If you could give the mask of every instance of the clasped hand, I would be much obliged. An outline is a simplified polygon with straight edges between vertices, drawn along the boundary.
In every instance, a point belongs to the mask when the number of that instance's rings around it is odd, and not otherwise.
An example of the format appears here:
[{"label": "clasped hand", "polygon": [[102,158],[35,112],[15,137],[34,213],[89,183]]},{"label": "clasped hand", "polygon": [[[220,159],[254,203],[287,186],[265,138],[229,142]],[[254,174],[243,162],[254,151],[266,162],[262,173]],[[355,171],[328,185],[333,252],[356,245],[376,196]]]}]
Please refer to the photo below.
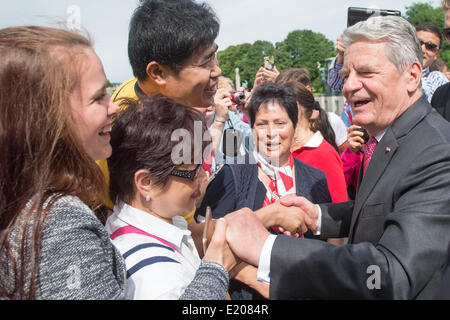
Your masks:
[{"label": "clasped hand", "polygon": [[204,258],[206,260],[213,260],[223,264],[229,270],[237,264],[240,259],[256,267],[259,263],[259,258],[265,242],[270,233],[267,228],[275,225],[281,227],[286,234],[305,233],[309,228],[313,231],[317,231],[317,224],[318,210],[315,205],[304,198],[292,195],[283,198],[271,205],[254,212],[247,208],[244,208],[229,214],[225,217],[225,221],[219,221]]}]

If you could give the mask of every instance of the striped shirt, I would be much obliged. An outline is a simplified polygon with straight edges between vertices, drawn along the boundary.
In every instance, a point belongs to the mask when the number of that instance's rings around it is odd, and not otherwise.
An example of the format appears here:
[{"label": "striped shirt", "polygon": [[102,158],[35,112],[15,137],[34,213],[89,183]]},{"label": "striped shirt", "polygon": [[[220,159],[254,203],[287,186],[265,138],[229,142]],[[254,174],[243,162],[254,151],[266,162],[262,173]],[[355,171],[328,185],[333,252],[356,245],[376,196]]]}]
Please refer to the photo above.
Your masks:
[{"label": "striped shirt", "polygon": [[126,299],[163,299],[170,300],[179,298],[193,279],[201,261],[199,257],[185,219],[180,216],[174,216],[172,225],[146,212],[122,203],[115,206],[113,213],[106,222],[106,228],[112,241],[124,258],[127,270]]}]

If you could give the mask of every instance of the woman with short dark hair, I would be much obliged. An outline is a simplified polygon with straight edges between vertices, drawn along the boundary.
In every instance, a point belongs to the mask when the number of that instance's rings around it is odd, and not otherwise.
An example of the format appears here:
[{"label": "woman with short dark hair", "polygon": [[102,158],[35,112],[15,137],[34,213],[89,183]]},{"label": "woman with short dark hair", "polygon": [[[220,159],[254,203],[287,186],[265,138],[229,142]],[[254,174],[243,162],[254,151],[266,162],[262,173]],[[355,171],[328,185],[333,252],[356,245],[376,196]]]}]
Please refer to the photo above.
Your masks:
[{"label": "woman with short dark hair", "polygon": [[[203,114],[193,108],[179,104],[167,97],[157,95],[150,97],[143,97],[140,102],[130,102],[128,108],[120,113],[114,125],[111,135],[112,155],[107,161],[111,173],[110,188],[110,195],[115,204],[113,214],[108,218],[106,227],[113,242],[125,258],[127,273],[127,288],[126,297],[134,299],[179,299],[193,280],[199,268],[216,273],[216,277],[224,283],[228,284],[228,273],[222,264],[230,268],[234,265],[234,259],[222,259],[218,262],[210,261],[212,255],[218,255],[223,248],[207,251],[203,262],[200,258],[185,219],[181,214],[194,210],[197,199],[201,197],[201,185],[207,177],[202,167],[203,155],[208,153],[209,142],[203,137],[207,130]],[[227,285],[222,293],[225,299]]]},{"label": "woman with short dark hair", "polygon": [[[267,83],[259,87],[254,91],[248,108],[251,126],[253,130],[254,144],[248,163],[242,164],[225,165],[209,185],[202,203],[196,214],[197,218],[204,215],[207,206],[212,207],[213,218],[220,218],[238,209],[246,207],[256,211],[264,225],[278,234],[280,225],[285,231],[289,221],[293,216],[303,217],[296,207],[285,207],[279,203],[281,198],[291,195],[303,196],[314,203],[332,202],[324,173],[292,157],[290,150],[293,141],[298,118],[297,100],[293,91],[279,84]],[[257,297],[254,291],[233,282],[230,286],[231,297],[237,299],[251,299]],[[301,229],[296,227],[288,231],[298,236],[307,232],[306,228]],[[267,288],[253,287],[267,299],[268,295]],[[256,280],[256,270],[253,276]],[[245,276],[244,282],[250,276]],[[307,235],[313,237],[312,232]]]}]

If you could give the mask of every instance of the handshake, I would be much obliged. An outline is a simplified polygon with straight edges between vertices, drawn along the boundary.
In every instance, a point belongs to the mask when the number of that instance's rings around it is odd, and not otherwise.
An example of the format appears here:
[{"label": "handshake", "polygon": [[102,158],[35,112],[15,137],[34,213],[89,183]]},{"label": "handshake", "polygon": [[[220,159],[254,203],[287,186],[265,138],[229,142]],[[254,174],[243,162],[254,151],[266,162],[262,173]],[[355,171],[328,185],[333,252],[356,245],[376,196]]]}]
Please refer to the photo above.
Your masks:
[{"label": "handshake", "polygon": [[247,208],[244,208],[229,214],[224,218],[215,221],[214,228],[214,232],[211,231],[209,237],[210,241],[203,259],[221,263],[230,272],[241,261],[242,261],[254,266],[258,266],[261,253],[265,242],[270,233],[267,229],[273,226],[278,227],[283,234],[291,236],[299,236],[309,230],[316,232],[319,213],[317,206],[304,198],[293,195],[289,195],[268,206],[254,212]]}]

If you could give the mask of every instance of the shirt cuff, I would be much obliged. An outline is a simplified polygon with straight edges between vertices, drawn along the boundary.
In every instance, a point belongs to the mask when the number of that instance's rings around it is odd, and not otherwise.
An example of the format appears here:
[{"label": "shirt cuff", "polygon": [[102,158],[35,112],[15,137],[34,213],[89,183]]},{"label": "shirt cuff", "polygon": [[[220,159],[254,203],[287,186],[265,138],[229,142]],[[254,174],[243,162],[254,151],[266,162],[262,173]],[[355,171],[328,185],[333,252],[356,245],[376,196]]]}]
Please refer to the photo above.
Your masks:
[{"label": "shirt cuff", "polygon": [[[260,257],[257,274],[257,280],[270,285],[270,268],[271,254],[274,243],[276,239],[276,235],[271,234],[267,238],[264,244]],[[321,235],[321,222],[322,214],[320,206],[316,205],[318,209],[318,215],[317,224],[318,228],[314,235]]]},{"label": "shirt cuff", "polygon": [[258,269],[257,274],[257,280],[259,281],[270,285],[270,268],[271,254],[274,243],[276,239],[276,235],[275,235],[270,234],[267,238],[264,244],[260,257]]},{"label": "shirt cuff", "polygon": [[318,217],[316,223],[317,223],[317,227],[318,227],[316,232],[313,233],[313,234],[318,236],[321,235],[321,226],[322,214],[321,209],[319,205],[316,205],[316,206],[318,209]]}]

